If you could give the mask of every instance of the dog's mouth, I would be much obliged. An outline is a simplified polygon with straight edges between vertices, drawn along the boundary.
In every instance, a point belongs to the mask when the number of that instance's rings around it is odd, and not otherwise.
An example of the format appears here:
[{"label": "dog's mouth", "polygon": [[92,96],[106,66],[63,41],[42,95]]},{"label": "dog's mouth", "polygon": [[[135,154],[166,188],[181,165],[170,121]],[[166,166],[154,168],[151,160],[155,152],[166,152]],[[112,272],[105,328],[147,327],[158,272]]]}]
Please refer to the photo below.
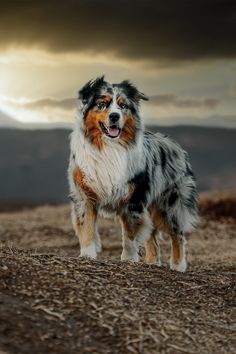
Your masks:
[{"label": "dog's mouth", "polygon": [[121,130],[118,126],[114,125],[112,125],[108,127],[103,124],[105,123],[99,122],[100,126],[102,130],[105,135],[111,138],[117,138],[120,134]]}]

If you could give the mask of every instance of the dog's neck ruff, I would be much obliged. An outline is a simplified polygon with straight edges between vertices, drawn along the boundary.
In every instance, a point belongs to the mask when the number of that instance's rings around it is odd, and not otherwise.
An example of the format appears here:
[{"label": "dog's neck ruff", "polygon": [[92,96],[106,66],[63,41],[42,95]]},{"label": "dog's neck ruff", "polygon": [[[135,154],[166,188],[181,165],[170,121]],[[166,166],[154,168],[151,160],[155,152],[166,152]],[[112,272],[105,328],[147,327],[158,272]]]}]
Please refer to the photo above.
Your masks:
[{"label": "dog's neck ruff", "polygon": [[85,176],[86,182],[94,191],[100,200],[101,204],[110,204],[114,205],[127,196],[129,192],[129,186],[128,181],[132,179],[135,174],[144,168],[143,153],[143,136],[141,130],[137,135],[135,144],[128,147],[121,144],[117,141],[115,142],[111,140],[107,139],[102,150],[97,149],[97,147],[91,144],[79,127],[77,127],[72,134],[71,141],[71,148],[74,155],[74,159],[75,165],[81,169]]}]

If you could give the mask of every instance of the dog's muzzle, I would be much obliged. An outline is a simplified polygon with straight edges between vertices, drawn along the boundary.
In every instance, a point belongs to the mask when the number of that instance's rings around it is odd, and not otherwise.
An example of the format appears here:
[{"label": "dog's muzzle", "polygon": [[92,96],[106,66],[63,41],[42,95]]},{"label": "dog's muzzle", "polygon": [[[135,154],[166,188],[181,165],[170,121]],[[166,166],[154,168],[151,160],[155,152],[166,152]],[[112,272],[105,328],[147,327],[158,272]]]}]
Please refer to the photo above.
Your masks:
[{"label": "dog's muzzle", "polygon": [[109,126],[106,126],[104,123],[100,122],[100,126],[102,130],[105,135],[111,138],[117,138],[119,135],[121,130],[119,126],[119,122],[120,116],[118,113],[111,113],[109,116]]},{"label": "dog's muzzle", "polygon": [[120,117],[119,113],[112,113],[109,115],[109,119],[110,125],[115,124],[119,121]]}]

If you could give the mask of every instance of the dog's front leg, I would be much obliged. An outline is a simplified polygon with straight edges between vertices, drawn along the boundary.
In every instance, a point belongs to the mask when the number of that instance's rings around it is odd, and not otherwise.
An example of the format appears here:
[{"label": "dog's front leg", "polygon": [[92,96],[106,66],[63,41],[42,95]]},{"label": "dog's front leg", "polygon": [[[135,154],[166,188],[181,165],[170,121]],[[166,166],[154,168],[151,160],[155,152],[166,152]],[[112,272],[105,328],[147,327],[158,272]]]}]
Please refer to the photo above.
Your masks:
[{"label": "dog's front leg", "polygon": [[73,225],[77,236],[78,236],[80,244],[80,256],[85,257],[94,258],[95,260],[97,254],[96,245],[96,227],[97,213],[96,209],[94,205],[88,202],[84,206],[83,212],[77,213],[75,207],[72,211],[72,215]]}]

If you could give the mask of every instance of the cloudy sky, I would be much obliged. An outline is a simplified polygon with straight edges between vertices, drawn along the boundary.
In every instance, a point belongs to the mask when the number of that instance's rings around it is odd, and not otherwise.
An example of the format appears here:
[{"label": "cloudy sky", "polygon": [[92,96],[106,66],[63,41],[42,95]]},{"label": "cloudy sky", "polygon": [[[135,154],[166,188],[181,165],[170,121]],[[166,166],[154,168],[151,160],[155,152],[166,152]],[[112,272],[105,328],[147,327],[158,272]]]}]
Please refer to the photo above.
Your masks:
[{"label": "cloudy sky", "polygon": [[23,122],[73,122],[78,89],[88,80],[104,73],[108,81],[117,82],[128,78],[150,97],[150,101],[143,104],[142,113],[146,122],[161,124],[195,124],[236,127],[236,0],[138,0],[134,1],[88,0],[47,1],[11,0],[0,3],[0,124],[14,124],[15,120]]}]

